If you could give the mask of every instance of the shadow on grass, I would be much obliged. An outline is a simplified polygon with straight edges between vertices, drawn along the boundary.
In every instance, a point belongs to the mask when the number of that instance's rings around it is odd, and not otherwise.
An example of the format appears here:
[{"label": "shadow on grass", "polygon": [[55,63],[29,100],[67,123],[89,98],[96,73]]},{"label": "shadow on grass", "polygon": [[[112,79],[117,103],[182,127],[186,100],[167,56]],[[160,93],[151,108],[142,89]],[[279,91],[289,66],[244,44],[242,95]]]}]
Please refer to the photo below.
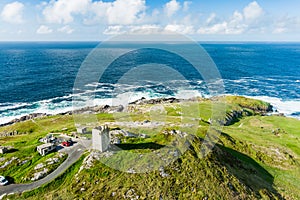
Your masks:
[{"label": "shadow on grass", "polygon": [[14,184],[15,182],[14,178],[9,176],[5,176],[5,178],[8,182],[8,184]]},{"label": "shadow on grass", "polygon": [[12,148],[10,149],[8,149],[6,153],[13,153],[17,151],[18,151],[18,149]]},{"label": "shadow on grass", "polygon": [[255,194],[263,198],[278,199],[284,199],[277,191],[273,186],[274,181],[274,177],[258,163],[253,159],[247,155],[230,148],[220,145],[216,145],[223,151],[223,155],[217,157],[218,161],[224,164],[230,174],[234,175],[241,182],[248,186]]},{"label": "shadow on grass", "polygon": [[158,143],[149,142],[148,143],[144,143],[130,144],[116,144],[116,146],[124,150],[128,150],[141,149],[151,149],[155,150],[160,149],[164,147],[164,145],[156,144]]}]

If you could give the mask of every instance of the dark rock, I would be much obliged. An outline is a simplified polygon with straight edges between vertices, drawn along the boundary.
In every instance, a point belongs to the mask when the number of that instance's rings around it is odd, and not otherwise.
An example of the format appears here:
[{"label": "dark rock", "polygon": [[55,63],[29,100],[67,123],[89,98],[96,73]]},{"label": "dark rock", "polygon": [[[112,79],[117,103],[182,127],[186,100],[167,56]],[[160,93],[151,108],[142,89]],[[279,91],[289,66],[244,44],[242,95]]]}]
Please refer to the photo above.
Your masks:
[{"label": "dark rock", "polygon": [[129,103],[131,105],[136,105],[151,104],[169,103],[177,103],[181,101],[183,101],[178,99],[177,99],[173,97],[169,98],[165,98],[151,99],[147,100],[144,98],[142,98],[133,102]]},{"label": "dark rock", "polygon": [[3,126],[11,125],[18,122],[21,122],[32,119],[46,116],[49,116],[49,114],[43,113],[34,113],[24,116],[20,117],[19,119],[15,119],[7,123],[3,124],[0,125],[0,127]]}]

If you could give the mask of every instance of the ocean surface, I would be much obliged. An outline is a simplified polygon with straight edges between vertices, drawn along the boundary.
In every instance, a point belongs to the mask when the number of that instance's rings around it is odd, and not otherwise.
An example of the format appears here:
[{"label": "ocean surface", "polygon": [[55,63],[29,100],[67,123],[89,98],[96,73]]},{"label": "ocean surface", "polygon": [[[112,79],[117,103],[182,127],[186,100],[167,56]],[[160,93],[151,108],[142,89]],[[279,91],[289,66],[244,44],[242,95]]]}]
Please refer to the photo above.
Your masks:
[{"label": "ocean surface", "polygon": [[[169,58],[174,62],[164,63],[168,65],[176,65],[176,70],[184,74],[186,84],[168,84],[177,79],[175,75],[172,80],[163,80],[169,72],[160,70],[160,65],[155,66],[155,59],[164,54],[162,51],[153,49],[144,50],[132,52],[128,58],[120,59],[113,63],[111,69],[105,71],[99,81],[88,81],[88,74],[83,88],[75,88],[74,84],[79,70],[88,55],[99,43],[93,42],[43,42],[7,43],[1,42],[0,47],[0,125],[30,113],[43,113],[54,114],[72,110],[72,98],[75,92],[88,98],[90,93],[94,94],[96,104],[111,104],[113,98],[131,95],[131,101],[143,97],[147,98],[168,97],[189,98],[184,91],[191,91],[200,96],[210,96],[205,85],[205,81],[191,70],[185,60]],[[264,100],[271,103],[277,111],[292,117],[300,118],[300,43],[200,43],[216,64],[224,83],[224,94],[242,95]],[[162,77],[144,76],[138,74],[141,72],[134,72],[137,76],[131,78],[142,79],[138,81],[130,81],[130,74],[122,81],[117,81],[122,78],[122,73],[127,71],[130,67],[139,65],[145,61],[152,62],[152,67],[157,69]]]}]

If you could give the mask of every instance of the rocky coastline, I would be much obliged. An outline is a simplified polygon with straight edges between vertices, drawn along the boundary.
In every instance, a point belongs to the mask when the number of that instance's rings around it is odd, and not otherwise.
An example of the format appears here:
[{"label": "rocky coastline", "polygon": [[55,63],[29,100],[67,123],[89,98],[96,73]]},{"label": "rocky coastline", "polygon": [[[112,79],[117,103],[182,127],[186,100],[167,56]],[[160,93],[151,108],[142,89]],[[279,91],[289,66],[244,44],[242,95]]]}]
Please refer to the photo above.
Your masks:
[{"label": "rocky coastline", "polygon": [[[79,114],[90,113],[88,114],[97,113],[110,113],[121,112],[125,110],[124,106],[121,105],[117,106],[102,105],[92,106],[66,112],[60,113],[54,115],[66,115]],[[143,97],[135,101],[129,103],[129,106],[151,104],[151,105],[167,103],[177,103],[187,101],[198,101],[200,98],[186,99],[178,99],[174,97],[166,98],[147,99]],[[243,116],[250,114],[245,111],[238,111],[232,110],[227,113],[225,119],[221,120],[223,125],[229,125],[233,123]],[[13,120],[7,123],[1,124],[0,123],[0,127],[11,125],[16,123],[43,117],[50,116],[54,116],[46,113],[32,113]],[[265,115],[272,112],[272,105],[269,104],[269,106],[265,108],[250,108],[258,114]],[[212,97],[207,99],[201,98],[201,100],[205,100],[218,101],[221,97]],[[11,133],[7,133],[4,135],[10,136],[18,134],[13,132]]]}]

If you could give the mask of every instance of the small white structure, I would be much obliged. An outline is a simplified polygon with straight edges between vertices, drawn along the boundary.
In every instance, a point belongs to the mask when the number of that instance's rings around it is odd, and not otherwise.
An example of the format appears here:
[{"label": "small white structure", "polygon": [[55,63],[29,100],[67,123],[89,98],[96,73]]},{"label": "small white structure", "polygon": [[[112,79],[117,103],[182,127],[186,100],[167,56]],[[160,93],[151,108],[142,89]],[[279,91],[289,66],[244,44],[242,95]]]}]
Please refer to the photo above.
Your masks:
[{"label": "small white structure", "polygon": [[8,150],[8,148],[3,146],[0,146],[0,154],[5,154]]},{"label": "small white structure", "polygon": [[49,134],[43,138],[42,137],[39,141],[46,144],[47,143],[55,143],[56,139],[52,134]]},{"label": "small white structure", "polygon": [[148,138],[150,137],[146,134],[140,134],[140,137],[146,139],[144,138]]},{"label": "small white structure", "polygon": [[44,156],[55,149],[56,147],[56,145],[51,143],[45,143],[47,144],[43,144],[37,147],[37,151],[41,154],[40,155]]},{"label": "small white structure", "polygon": [[86,134],[87,132],[87,128],[85,127],[78,127],[77,129],[77,133],[82,134]]},{"label": "small white structure", "polygon": [[98,150],[101,152],[102,152],[106,151],[109,147],[110,146],[110,142],[109,129],[107,125],[103,125],[105,126],[100,126],[93,129],[92,128],[92,133],[93,149]]}]

